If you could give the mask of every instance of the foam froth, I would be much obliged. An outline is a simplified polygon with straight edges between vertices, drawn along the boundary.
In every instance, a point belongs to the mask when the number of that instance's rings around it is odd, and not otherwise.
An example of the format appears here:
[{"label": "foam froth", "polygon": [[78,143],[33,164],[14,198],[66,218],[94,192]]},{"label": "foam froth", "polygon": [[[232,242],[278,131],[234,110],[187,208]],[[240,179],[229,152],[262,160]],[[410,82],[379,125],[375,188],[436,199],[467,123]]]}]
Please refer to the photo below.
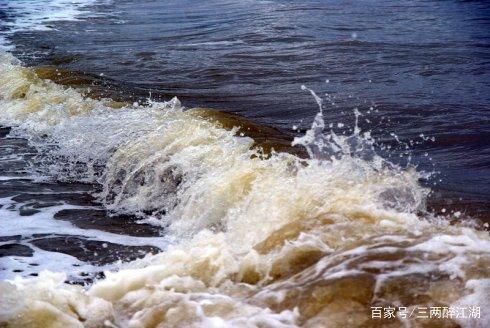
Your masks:
[{"label": "foam froth", "polygon": [[371,318],[371,306],[446,306],[472,303],[486,311],[490,257],[490,240],[487,233],[462,225],[451,225],[445,220],[425,212],[425,199],[429,191],[418,184],[419,174],[414,168],[402,169],[376,155],[369,137],[356,129],[353,136],[336,136],[327,132],[321,115],[317,116],[311,131],[294,143],[306,146],[311,157],[307,159],[285,152],[264,153],[254,146],[254,138],[239,135],[238,128],[226,129],[218,121],[203,118],[199,109],[186,110],[177,100],[143,106],[126,105],[118,109],[111,108],[109,99],[96,100],[84,97],[81,92],[40,79],[28,68],[24,68],[9,55],[1,55],[0,67],[0,124],[13,127],[11,134],[28,139],[38,152],[33,170],[38,179],[94,182],[102,187],[96,197],[112,212],[132,214],[144,221],[165,228],[172,242],[166,251],[129,263],[125,269],[106,273],[106,277],[85,288],[65,284],[63,273],[44,272],[38,277],[1,283],[0,320],[9,327],[203,327],[323,327],[327,321],[333,327],[403,324],[408,321],[415,327],[438,323],[447,326],[481,324],[488,316],[476,321],[446,319],[377,321]]}]

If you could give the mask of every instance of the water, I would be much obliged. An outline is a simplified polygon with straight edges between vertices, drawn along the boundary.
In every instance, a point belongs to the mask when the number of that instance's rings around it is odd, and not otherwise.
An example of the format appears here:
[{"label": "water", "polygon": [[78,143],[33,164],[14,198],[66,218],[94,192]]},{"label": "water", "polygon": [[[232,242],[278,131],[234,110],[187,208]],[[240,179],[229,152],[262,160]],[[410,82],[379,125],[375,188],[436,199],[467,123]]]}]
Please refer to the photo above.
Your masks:
[{"label": "water", "polygon": [[[377,135],[390,139],[389,132],[396,132],[403,140],[420,139],[419,134],[437,138],[435,143],[427,143],[414,147],[419,164],[426,170],[432,170],[432,166],[422,155],[427,151],[437,164],[442,180],[440,187],[446,190],[489,196],[488,106],[490,92],[488,71],[489,49],[489,7],[487,2],[398,1],[392,4],[374,1],[353,2],[347,5],[333,1],[244,1],[240,2],[216,1],[198,3],[194,1],[102,2],[92,7],[89,0],[87,9],[80,9],[83,20],[55,22],[59,17],[49,12],[54,22],[35,26],[53,26],[51,31],[31,31],[28,18],[20,19],[20,25],[26,30],[16,33],[17,54],[31,63],[59,64],[63,67],[105,77],[145,95],[151,91],[153,97],[168,99],[176,95],[187,106],[199,106],[234,111],[254,120],[289,130],[294,124],[303,131],[308,128],[316,112],[314,104],[299,88],[303,83],[320,93],[328,92],[337,104],[326,111],[327,121],[353,123],[349,114],[356,105],[364,112],[374,104],[379,112],[369,117],[370,124],[361,119],[361,124]],[[6,21],[14,20],[16,14],[5,8]]]},{"label": "water", "polygon": [[[489,322],[490,239],[484,223],[488,213],[488,63],[488,5],[483,2],[434,2],[360,3],[255,1],[235,3],[220,1],[206,2],[58,1],[36,2],[1,2],[3,46],[31,69],[9,54],[0,54],[0,210],[3,221],[0,239],[2,279],[0,286],[0,322],[10,327],[89,327],[206,326],[313,327],[332,326],[433,325],[486,327]],[[372,306],[419,308],[426,306],[480,308],[479,318],[463,317],[375,321],[370,314]]]}]

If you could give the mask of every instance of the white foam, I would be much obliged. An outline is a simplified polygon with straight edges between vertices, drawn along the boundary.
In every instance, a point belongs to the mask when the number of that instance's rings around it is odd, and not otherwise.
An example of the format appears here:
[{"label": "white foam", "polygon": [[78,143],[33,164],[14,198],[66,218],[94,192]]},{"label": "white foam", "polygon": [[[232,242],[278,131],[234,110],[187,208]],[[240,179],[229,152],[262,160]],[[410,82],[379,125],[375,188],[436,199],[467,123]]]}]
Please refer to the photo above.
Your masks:
[{"label": "white foam", "polygon": [[[291,307],[274,311],[268,302],[281,302],[291,290],[310,292],[310,285],[336,282],[341,279],[380,270],[380,274],[373,274],[377,292],[386,280],[418,274],[430,280],[432,274],[445,283],[456,281],[465,283],[472,264],[489,266],[488,234],[420,216],[428,191],[418,184],[419,173],[413,168],[403,169],[384,160],[372,152],[370,137],[364,137],[357,128],[351,137],[325,135],[323,116],[318,115],[311,131],[295,142],[307,147],[313,158],[301,159],[291,154],[273,153],[267,158],[251,147],[253,139],[237,136],[237,129],[227,130],[180,106],[178,101],[113,109],[106,106],[105,102],[82,97],[78,92],[41,80],[7,56],[0,59],[0,122],[13,126],[12,134],[28,139],[43,156],[39,160],[41,171],[47,178],[99,182],[102,188],[99,198],[105,207],[113,211],[138,215],[153,223],[165,226],[172,239],[166,251],[131,263],[126,269],[106,273],[106,278],[91,286],[86,293],[55,283],[49,274],[35,281],[21,280],[15,285],[0,285],[18,292],[42,287],[55,297],[47,300],[35,293],[24,295],[30,303],[42,302],[42,313],[56,313],[55,318],[81,323],[75,314],[66,319],[66,308],[79,298],[75,304],[84,312],[90,302],[100,302],[108,312],[90,317],[100,326],[106,320],[117,326],[145,326],[157,322],[167,326],[239,325],[249,322],[257,326],[294,326],[304,314]],[[70,234],[83,233],[69,223],[54,220],[48,210],[33,217],[46,224],[35,226],[27,219],[6,216],[8,233],[25,229],[45,232],[57,228]],[[31,319],[29,308],[3,309],[9,322]],[[117,236],[88,230],[83,235],[110,241]],[[321,257],[307,268],[294,266],[304,261],[312,252]],[[464,297],[472,287],[464,285],[458,295]],[[476,270],[471,276],[488,277],[488,272]],[[140,239],[124,238],[124,244],[138,244]],[[396,255],[407,261],[390,260],[391,255]],[[333,315],[326,310],[324,319],[328,321]],[[274,270],[279,271],[280,278],[274,278]],[[61,205],[51,211],[69,207]]]},{"label": "white foam", "polygon": [[64,236],[80,236],[87,240],[106,242],[129,246],[153,246],[164,250],[170,242],[165,238],[157,237],[137,237],[117,234],[94,229],[83,229],[75,226],[68,221],[55,219],[54,215],[62,210],[71,209],[91,209],[86,206],[76,206],[64,204],[51,206],[43,209],[39,212],[28,216],[19,215],[18,208],[24,204],[12,201],[10,197],[0,199],[0,217],[2,217],[2,228],[0,232],[0,237],[9,237],[21,234],[23,238],[19,241],[10,241],[0,242],[1,245],[14,242],[31,248],[33,255],[29,257],[17,256],[8,256],[2,259],[2,279],[12,279],[18,275],[27,276],[45,269],[56,272],[63,272],[71,278],[80,277],[80,273],[88,274],[100,272],[106,270],[116,270],[125,265],[118,262],[102,266],[92,265],[79,260],[72,256],[60,253],[45,251],[33,245],[30,241],[37,238],[32,235],[45,235],[49,237]]},{"label": "white foam", "polygon": [[[466,310],[466,314],[456,318],[456,321],[464,327],[481,328],[487,328],[490,323],[490,311],[488,310],[490,307],[490,279],[474,279],[466,282],[466,288],[473,292],[463,297],[451,305],[452,307],[459,308],[463,308]],[[475,313],[470,316],[470,309],[474,309]]]},{"label": "white foam", "polygon": [[102,1],[95,0],[40,0],[36,1],[24,0],[18,0],[16,1],[6,1],[3,6],[3,11],[8,14],[9,20],[0,22],[0,25],[4,30],[0,36],[0,50],[12,50],[14,46],[10,39],[15,32],[36,31],[45,31],[53,29],[50,23],[61,21],[75,21],[87,16],[92,15],[86,8]]},{"label": "white foam", "polygon": [[[117,270],[120,266],[116,264],[101,266],[91,265],[72,256],[62,253],[45,251],[26,242],[19,243],[33,250],[33,255],[29,257],[17,256],[7,256],[2,259],[2,264],[3,270],[1,273],[1,280],[13,280],[18,276],[28,277],[35,274],[36,275],[41,271],[62,272],[72,279],[80,277],[81,274],[95,274],[104,270]],[[22,272],[20,275],[18,272]]]},{"label": "white foam", "polygon": [[[149,245],[162,248],[166,247],[168,243],[163,238],[157,237],[136,237],[116,234],[94,229],[82,229],[75,226],[68,221],[54,219],[54,215],[62,210],[73,209],[90,209],[90,207],[84,206],[77,206],[65,204],[50,206],[37,213],[27,216],[20,216],[15,207],[23,205],[11,201],[10,198],[1,198],[0,205],[4,205],[0,209],[0,215],[3,219],[4,225],[1,231],[1,236],[12,236],[22,232],[29,232],[29,234],[54,234],[65,235],[82,236],[90,240],[95,240],[111,242],[131,246],[138,246]],[[94,206],[93,209],[101,209]]]}]

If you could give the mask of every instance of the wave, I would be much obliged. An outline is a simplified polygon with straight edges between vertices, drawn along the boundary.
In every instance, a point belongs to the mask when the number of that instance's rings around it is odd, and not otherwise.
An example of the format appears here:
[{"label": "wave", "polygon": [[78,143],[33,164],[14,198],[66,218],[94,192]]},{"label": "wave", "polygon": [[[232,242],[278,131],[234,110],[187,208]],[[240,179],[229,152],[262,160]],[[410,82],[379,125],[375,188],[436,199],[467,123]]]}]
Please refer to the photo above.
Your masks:
[{"label": "wave", "polygon": [[[164,252],[131,262],[128,267],[116,272],[106,272],[106,277],[85,288],[66,284],[64,273],[43,272],[36,278],[19,278],[1,283],[0,321],[8,327],[200,327],[297,327],[399,325],[423,326],[428,324],[476,326],[484,327],[490,320],[487,310],[490,291],[490,239],[487,232],[478,230],[468,224],[449,224],[448,220],[425,212],[425,200],[429,191],[418,184],[420,174],[413,168],[401,168],[376,155],[370,135],[356,128],[352,136],[340,136],[326,132],[322,112],[318,114],[311,129],[294,143],[307,149],[309,157],[299,156],[295,153],[265,149],[238,126],[233,127],[226,115],[199,108],[185,109],[176,98],[168,102],[151,102],[147,105],[115,103],[109,99],[92,99],[84,96],[83,90],[64,87],[38,77],[32,69],[24,67],[9,54],[0,57],[0,125],[12,127],[11,135],[25,138],[39,151],[32,169],[39,179],[92,182],[102,186],[97,198],[113,213],[129,213],[148,223],[161,226],[174,242]],[[482,318],[419,319],[415,317],[378,321],[370,317],[372,306],[420,307],[479,306],[483,309]]]}]

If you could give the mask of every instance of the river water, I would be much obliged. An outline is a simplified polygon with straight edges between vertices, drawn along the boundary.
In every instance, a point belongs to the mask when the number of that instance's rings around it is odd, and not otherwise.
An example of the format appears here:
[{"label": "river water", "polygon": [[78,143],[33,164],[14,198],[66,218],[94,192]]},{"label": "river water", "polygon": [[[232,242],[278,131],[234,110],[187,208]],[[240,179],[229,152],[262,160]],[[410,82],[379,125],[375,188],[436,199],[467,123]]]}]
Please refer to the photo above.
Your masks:
[{"label": "river water", "polygon": [[[155,1],[0,1],[0,212],[2,218],[0,272],[2,276],[0,320],[9,327],[99,327],[104,325],[122,327],[256,326],[265,327],[381,326],[411,324],[415,326],[486,326],[490,321],[489,246],[490,144],[490,6],[485,1],[350,1]],[[370,317],[372,306],[418,309],[425,307],[480,308],[480,317],[429,318],[403,317],[377,321]]]}]

